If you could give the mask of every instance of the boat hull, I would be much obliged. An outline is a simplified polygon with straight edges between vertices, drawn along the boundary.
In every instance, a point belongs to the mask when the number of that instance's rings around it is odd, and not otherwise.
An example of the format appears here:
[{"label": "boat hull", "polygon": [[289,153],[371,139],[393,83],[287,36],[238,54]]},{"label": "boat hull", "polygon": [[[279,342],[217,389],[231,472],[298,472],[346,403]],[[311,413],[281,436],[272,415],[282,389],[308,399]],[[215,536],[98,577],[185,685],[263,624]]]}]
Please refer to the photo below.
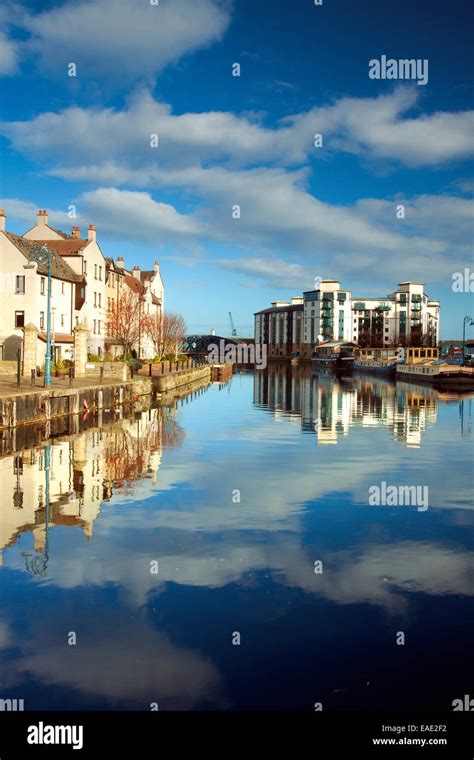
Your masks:
[{"label": "boat hull", "polygon": [[407,382],[427,384],[439,389],[464,390],[474,390],[474,374],[466,372],[461,369],[457,372],[440,372],[436,374],[422,374],[418,372],[411,372],[399,367],[397,370],[397,379],[403,380]]},{"label": "boat hull", "polygon": [[353,368],[357,372],[368,374],[373,374],[382,375],[386,377],[395,377],[397,364],[384,365],[363,363],[354,361]]}]

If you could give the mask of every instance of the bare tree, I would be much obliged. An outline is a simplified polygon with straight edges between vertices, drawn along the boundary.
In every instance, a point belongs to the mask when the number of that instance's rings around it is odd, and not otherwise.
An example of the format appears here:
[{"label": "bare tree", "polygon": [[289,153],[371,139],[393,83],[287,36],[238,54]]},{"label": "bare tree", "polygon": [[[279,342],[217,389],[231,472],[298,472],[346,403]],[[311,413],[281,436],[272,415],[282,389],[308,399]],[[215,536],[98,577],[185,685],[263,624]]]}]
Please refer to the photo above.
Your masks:
[{"label": "bare tree", "polygon": [[107,309],[107,331],[109,336],[114,336],[122,342],[124,347],[124,358],[139,341],[141,335],[145,333],[148,329],[149,314],[145,314],[142,301],[138,293],[134,292],[128,288],[124,288],[117,300]]},{"label": "bare tree", "polygon": [[146,328],[147,332],[153,343],[154,349],[160,361],[166,355],[173,354],[177,360],[180,345],[183,341],[186,335],[187,329],[184,319],[181,315],[171,312],[166,312],[163,314],[158,314],[147,321]]}]

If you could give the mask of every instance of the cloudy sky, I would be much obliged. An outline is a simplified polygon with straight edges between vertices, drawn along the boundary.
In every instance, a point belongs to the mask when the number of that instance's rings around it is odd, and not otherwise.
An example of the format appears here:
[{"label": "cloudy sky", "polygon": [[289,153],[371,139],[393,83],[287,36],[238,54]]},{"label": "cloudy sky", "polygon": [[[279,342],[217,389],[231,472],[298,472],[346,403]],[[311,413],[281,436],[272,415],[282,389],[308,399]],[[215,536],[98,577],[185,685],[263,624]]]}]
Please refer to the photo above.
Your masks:
[{"label": "cloudy sky", "polygon": [[[430,296],[442,300],[442,336],[460,338],[463,315],[474,312],[472,293],[452,293],[452,276],[472,267],[473,112],[469,3],[465,0],[396,0],[326,0],[318,7],[310,0],[160,0],[156,6],[149,0],[6,0],[0,10],[0,198],[10,230],[22,233],[34,223],[37,208],[48,208],[51,223],[64,229],[95,223],[104,255],[125,257],[126,265],[150,266],[156,257],[162,265],[168,307],[183,312],[191,331],[229,333],[227,313],[231,309],[240,334],[253,332],[253,311],[312,287],[315,277],[336,277],[357,296],[386,295],[403,279],[425,281]],[[369,60],[382,57],[428,59],[429,82],[369,79]],[[67,217],[70,206],[77,207],[77,220]],[[322,134],[322,147],[314,147],[314,134]],[[397,218],[397,205],[405,206],[405,219]],[[240,77],[232,76],[234,63],[240,63]],[[232,208],[240,205],[240,219],[233,218]]]}]

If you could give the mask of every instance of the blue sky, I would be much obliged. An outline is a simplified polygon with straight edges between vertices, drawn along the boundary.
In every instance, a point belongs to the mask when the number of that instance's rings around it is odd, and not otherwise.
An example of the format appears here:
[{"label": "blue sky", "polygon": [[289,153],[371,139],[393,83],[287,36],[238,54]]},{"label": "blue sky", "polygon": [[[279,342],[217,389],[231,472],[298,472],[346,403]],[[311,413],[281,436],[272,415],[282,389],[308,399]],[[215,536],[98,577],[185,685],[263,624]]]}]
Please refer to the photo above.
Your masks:
[{"label": "blue sky", "polygon": [[[94,223],[104,255],[124,256],[127,265],[148,267],[158,257],[165,280],[167,307],[182,312],[191,331],[229,333],[227,314],[230,309],[240,333],[252,333],[254,311],[312,287],[315,277],[336,277],[357,296],[385,295],[404,279],[425,281],[429,295],[442,301],[442,337],[460,337],[463,316],[474,312],[472,293],[453,293],[452,275],[467,268],[473,272],[473,59],[469,49],[473,13],[466,1],[413,0],[325,0],[317,7],[312,0],[160,0],[156,7],[147,0],[26,1],[4,3],[0,11],[0,197],[10,231],[23,232],[34,224],[36,208],[48,208],[51,223],[64,229]],[[408,80],[369,79],[369,60],[382,57],[428,59],[429,82],[424,86]],[[314,148],[314,134],[323,134],[323,148]],[[396,205],[405,205],[405,219],[396,219]],[[159,135],[159,148],[150,148],[150,134]],[[241,219],[232,219],[232,206],[241,207]],[[70,205],[77,207],[78,219],[67,217]],[[240,77],[232,77],[232,64],[240,63]],[[69,63],[76,64],[76,77],[67,76]]]}]

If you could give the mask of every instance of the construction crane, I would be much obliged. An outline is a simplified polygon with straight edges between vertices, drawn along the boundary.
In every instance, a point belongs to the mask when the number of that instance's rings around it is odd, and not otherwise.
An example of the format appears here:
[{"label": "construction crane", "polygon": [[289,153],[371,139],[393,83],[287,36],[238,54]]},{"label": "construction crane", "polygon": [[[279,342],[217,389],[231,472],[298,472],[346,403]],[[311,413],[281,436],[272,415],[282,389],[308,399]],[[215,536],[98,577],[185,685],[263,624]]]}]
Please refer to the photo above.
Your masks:
[{"label": "construction crane", "polygon": [[229,316],[231,328],[231,333],[232,337],[237,336],[237,331],[234,324],[232,316],[232,314],[229,310]]}]

